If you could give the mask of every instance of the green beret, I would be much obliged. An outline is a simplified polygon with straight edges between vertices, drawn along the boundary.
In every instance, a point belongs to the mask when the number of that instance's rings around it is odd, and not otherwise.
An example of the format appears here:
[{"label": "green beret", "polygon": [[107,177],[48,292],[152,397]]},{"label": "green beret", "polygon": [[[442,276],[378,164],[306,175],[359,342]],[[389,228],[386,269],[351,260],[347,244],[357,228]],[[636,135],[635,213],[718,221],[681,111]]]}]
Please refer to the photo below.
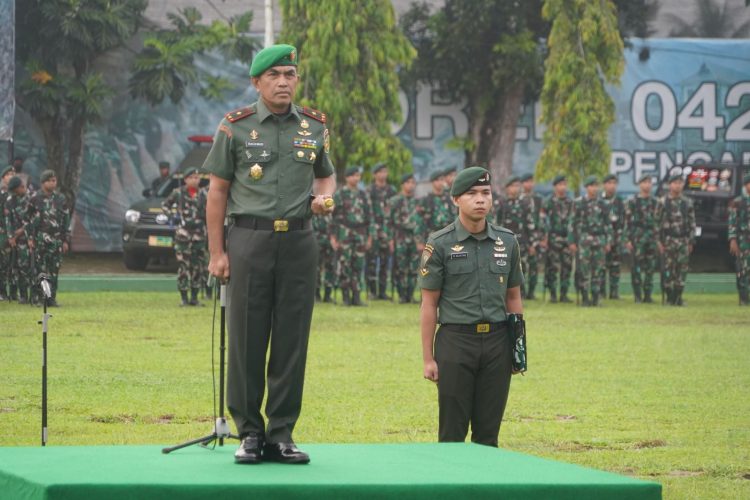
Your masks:
[{"label": "green beret", "polygon": [[519,177],[519,179],[522,183],[523,182],[530,180],[533,180],[533,173],[526,173]]},{"label": "green beret", "polygon": [[347,177],[358,174],[362,171],[360,167],[355,165],[356,166],[349,166],[345,171],[345,177]]},{"label": "green beret", "polygon": [[47,170],[43,171],[40,176],[40,181],[43,183],[51,179],[52,178],[57,178],[56,173],[52,170]]},{"label": "green beret", "polygon": [[597,184],[599,183],[598,178],[594,175],[588,175],[584,180],[584,186],[587,187],[590,185]]},{"label": "green beret", "polygon": [[456,197],[464,193],[473,186],[478,185],[490,185],[490,172],[484,168],[476,166],[472,166],[461,171],[457,175],[451,189],[451,196]]},{"label": "green beret", "polygon": [[674,181],[680,180],[680,182],[683,178],[681,174],[679,173],[675,174],[673,174],[668,177],[667,181],[670,183]]},{"label": "green beret", "polygon": [[647,180],[652,180],[652,175],[648,173],[644,173],[638,178],[637,183],[639,184]]},{"label": "green beret", "polygon": [[170,168],[170,163],[166,161],[160,161],[158,165],[160,169],[163,168]]},{"label": "green beret", "polygon": [[8,191],[12,191],[19,187],[23,185],[23,182],[21,178],[17,176],[12,176],[8,183]]},{"label": "green beret", "polygon": [[612,174],[608,174],[603,178],[602,182],[605,183],[609,181],[613,180],[617,181],[618,180],[616,175]]},{"label": "green beret", "polygon": [[414,175],[412,173],[408,173],[401,176],[401,184],[403,184],[410,180],[410,179],[414,179]]},{"label": "green beret", "polygon": [[430,174],[429,179],[431,182],[437,180],[442,177],[446,175],[445,171],[435,170]]},{"label": "green beret", "polygon": [[280,44],[267,47],[256,54],[252,62],[249,73],[251,77],[258,77],[268,69],[274,66],[297,66],[297,52],[295,46],[284,44]]},{"label": "green beret", "polygon": [[186,178],[194,174],[199,173],[199,169],[195,167],[188,167],[183,173],[183,178]]},{"label": "green beret", "polygon": [[566,181],[566,177],[565,176],[560,174],[555,176],[552,181],[552,184],[555,185],[559,184],[561,182]]},{"label": "green beret", "polygon": [[372,173],[374,173],[372,174],[379,172],[379,171],[387,168],[387,164],[382,162],[377,164],[373,167]]},{"label": "green beret", "polygon": [[10,165],[3,169],[2,174],[0,174],[0,177],[4,177],[8,172],[14,171],[13,167],[14,166]]},{"label": "green beret", "polygon": [[518,176],[512,175],[506,179],[504,186],[505,185],[506,187],[513,183],[518,182],[520,182],[520,178]]},{"label": "green beret", "polygon": [[747,184],[750,183],[750,173],[748,173],[744,175],[743,180],[743,184]]}]

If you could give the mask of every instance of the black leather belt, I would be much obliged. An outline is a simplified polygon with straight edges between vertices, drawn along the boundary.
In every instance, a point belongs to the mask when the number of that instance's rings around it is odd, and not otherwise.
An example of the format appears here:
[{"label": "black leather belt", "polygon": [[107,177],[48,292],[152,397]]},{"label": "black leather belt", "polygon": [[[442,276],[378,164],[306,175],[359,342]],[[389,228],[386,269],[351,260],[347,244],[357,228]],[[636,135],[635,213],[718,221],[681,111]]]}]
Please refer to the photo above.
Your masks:
[{"label": "black leather belt", "polygon": [[284,219],[268,219],[251,216],[234,216],[234,223],[235,226],[247,229],[264,230],[279,232],[283,232],[310,229],[312,228],[311,219],[296,218]]},{"label": "black leather belt", "polygon": [[494,333],[503,330],[507,327],[507,321],[492,323],[462,324],[458,324],[442,323],[441,326],[453,331],[464,333],[477,334]]}]

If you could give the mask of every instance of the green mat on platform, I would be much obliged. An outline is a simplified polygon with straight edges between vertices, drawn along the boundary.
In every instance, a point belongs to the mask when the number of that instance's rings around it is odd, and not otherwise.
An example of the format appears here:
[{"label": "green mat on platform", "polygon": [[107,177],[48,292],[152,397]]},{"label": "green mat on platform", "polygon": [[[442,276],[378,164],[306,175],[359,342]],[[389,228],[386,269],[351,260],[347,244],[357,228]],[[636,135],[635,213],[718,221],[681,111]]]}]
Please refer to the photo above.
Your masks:
[{"label": "green mat on platform", "polygon": [[410,499],[461,498],[520,498],[527,500],[538,498],[571,499],[661,499],[659,484],[507,451],[471,444],[402,444],[364,445],[324,444],[303,446],[311,454],[312,462],[308,465],[285,465],[265,463],[258,465],[234,465],[232,454],[237,444],[233,442],[213,450],[194,446],[163,455],[158,446],[32,447],[0,448],[0,497],[11,499],[106,499],[291,498],[384,498],[397,496]]}]

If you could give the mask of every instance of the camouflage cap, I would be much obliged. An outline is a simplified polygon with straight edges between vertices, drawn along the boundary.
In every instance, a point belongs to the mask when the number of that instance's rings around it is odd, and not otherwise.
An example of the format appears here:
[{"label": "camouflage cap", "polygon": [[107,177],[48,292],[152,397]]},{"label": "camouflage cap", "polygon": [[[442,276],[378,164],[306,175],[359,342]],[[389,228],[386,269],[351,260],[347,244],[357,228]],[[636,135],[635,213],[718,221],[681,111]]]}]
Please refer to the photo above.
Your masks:
[{"label": "camouflage cap", "polygon": [[676,181],[682,181],[683,179],[682,175],[679,173],[675,174],[673,174],[668,177],[667,181],[670,183]]},{"label": "camouflage cap", "polygon": [[410,180],[410,179],[414,179],[414,174],[412,173],[408,173],[401,176],[401,184],[403,184]]},{"label": "camouflage cap", "polygon": [[490,185],[490,172],[486,169],[478,166],[474,166],[463,170],[458,173],[451,188],[451,196],[456,197],[461,195],[475,185]]},{"label": "camouflage cap", "polygon": [[345,177],[347,177],[358,174],[361,172],[361,168],[362,167],[354,165],[356,166],[349,166],[345,171]]},{"label": "camouflage cap", "polygon": [[192,175],[199,173],[199,169],[195,167],[188,167],[183,173],[183,178],[186,178]]},{"label": "camouflage cap", "polygon": [[587,187],[594,184],[599,184],[599,182],[598,178],[594,175],[590,175],[585,178],[583,183],[585,187]]},{"label": "camouflage cap", "polygon": [[435,170],[430,174],[429,179],[431,182],[437,180],[446,175],[446,171]]},{"label": "camouflage cap", "polygon": [[613,174],[610,173],[603,178],[602,182],[605,183],[614,180],[614,181],[618,181],[617,176]]},{"label": "camouflage cap", "polygon": [[553,186],[558,184],[564,181],[566,181],[566,176],[559,174],[554,177],[552,181]]},{"label": "camouflage cap", "polygon": [[19,187],[23,185],[23,182],[21,178],[17,176],[14,176],[9,180],[8,185],[8,191],[12,191]]},{"label": "camouflage cap", "polygon": [[295,46],[284,44],[277,44],[265,48],[258,52],[253,59],[249,73],[251,77],[258,77],[268,69],[274,66],[297,66],[297,52]]},{"label": "camouflage cap", "polygon": [[518,176],[512,175],[506,179],[505,184],[506,187],[516,182],[520,182],[521,180]]},{"label": "camouflage cap", "polygon": [[57,178],[56,173],[52,170],[48,169],[48,170],[43,171],[40,176],[40,181],[43,183],[51,179],[52,178]]},{"label": "camouflage cap", "polygon": [[519,179],[521,182],[525,182],[529,180],[533,180],[534,176],[533,177],[533,173],[527,173],[520,176]]}]

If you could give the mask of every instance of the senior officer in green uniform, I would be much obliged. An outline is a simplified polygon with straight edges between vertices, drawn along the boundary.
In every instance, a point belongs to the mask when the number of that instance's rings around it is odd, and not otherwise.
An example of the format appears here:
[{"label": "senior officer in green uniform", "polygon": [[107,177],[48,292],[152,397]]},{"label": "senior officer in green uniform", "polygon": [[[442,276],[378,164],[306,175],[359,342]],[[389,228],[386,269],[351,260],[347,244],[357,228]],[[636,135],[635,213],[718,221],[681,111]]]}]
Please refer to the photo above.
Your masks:
[{"label": "senior officer in green uniform", "polygon": [[[506,313],[522,313],[521,285],[523,281],[519,244],[511,231],[488,222],[486,218],[492,209],[492,198],[489,171],[480,167],[469,167],[457,175],[451,190],[453,201],[460,211],[457,220],[431,235],[421,258],[420,283],[422,288],[421,331],[425,378],[437,383],[439,404],[439,442],[463,442],[471,425],[471,442],[497,447],[499,430],[507,400],[512,372],[512,341],[506,319]],[[437,322],[441,327],[435,331]]]},{"label": "senior officer in green uniform", "polygon": [[[228,313],[229,343],[227,403],[242,441],[234,459],[241,464],[271,461],[287,463],[308,463],[310,457],[295,446],[292,433],[301,410],[306,357],[313,305],[318,251],[311,225],[311,215],[330,213],[333,209],[330,199],[335,189],[334,168],[328,156],[329,141],[325,113],[295,105],[292,101],[298,81],[296,48],[289,45],[273,45],[262,50],[255,56],[250,69],[251,82],[260,95],[258,101],[247,107],[228,113],[220,123],[204,167],[211,174],[207,206],[207,219],[211,274],[228,282]],[[266,358],[270,342],[267,370],[268,393],[265,411],[268,421],[266,425],[260,411],[266,382]],[[231,219],[225,250],[223,227],[225,215]]]}]

